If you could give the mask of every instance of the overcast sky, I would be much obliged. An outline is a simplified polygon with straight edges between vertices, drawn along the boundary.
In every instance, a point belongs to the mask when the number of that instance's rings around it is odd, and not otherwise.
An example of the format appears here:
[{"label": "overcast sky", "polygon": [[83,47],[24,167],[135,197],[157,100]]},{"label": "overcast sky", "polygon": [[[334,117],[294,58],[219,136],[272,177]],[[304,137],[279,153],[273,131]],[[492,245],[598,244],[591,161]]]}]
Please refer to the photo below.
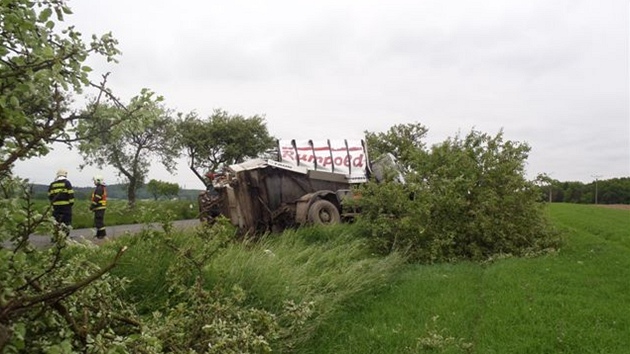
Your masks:
[{"label": "overcast sky", "polygon": [[[630,176],[629,60],[628,47],[630,10],[627,0],[479,1],[464,0],[314,1],[213,1],[110,0],[106,1],[68,1],[75,14],[67,19],[87,36],[111,31],[121,44],[120,64],[113,66],[91,61],[97,73],[111,71],[109,85],[125,102],[146,87],[165,97],[166,106],[181,112],[195,111],[206,117],[217,107],[242,116],[264,115],[271,135],[283,139],[361,138],[364,131],[381,132],[394,125],[419,122],[429,128],[428,145],[474,129],[494,135],[502,128],[507,139],[528,143],[532,148],[527,165],[528,179],[544,172],[557,180],[591,182],[596,175],[601,179]],[[16,173],[36,183],[49,183],[58,167],[68,168],[74,185],[87,186],[96,168],[79,171],[80,158],[60,147],[47,157],[17,164]],[[204,188],[183,162],[175,175],[168,175],[156,161],[148,177],[177,183],[186,188]],[[104,169],[103,174],[110,184],[118,182],[114,169]]]}]

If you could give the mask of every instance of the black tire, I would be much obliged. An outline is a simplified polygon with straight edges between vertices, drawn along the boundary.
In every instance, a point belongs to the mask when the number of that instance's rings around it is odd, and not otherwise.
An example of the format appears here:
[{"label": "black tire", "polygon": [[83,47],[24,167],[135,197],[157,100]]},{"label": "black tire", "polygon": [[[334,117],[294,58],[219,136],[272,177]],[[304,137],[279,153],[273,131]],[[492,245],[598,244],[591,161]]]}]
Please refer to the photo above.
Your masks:
[{"label": "black tire", "polygon": [[308,211],[308,219],[311,224],[320,225],[328,225],[340,223],[341,219],[339,211],[336,206],[332,203],[326,200],[321,199],[314,202],[310,207]]}]

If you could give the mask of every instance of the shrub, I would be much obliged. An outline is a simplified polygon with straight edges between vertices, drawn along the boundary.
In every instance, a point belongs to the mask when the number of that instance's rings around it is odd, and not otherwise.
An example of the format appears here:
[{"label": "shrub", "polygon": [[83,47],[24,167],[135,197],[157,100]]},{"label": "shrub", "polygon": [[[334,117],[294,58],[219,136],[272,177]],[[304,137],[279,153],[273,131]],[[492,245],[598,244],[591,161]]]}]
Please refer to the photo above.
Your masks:
[{"label": "shrub", "polygon": [[474,131],[463,138],[456,137],[434,146],[429,152],[418,151],[407,176],[407,184],[403,185],[390,182],[382,184],[368,183],[360,188],[362,198],[357,201],[363,212],[360,218],[365,233],[377,251],[386,252],[396,249],[404,249],[412,260],[428,263],[458,259],[484,260],[497,254],[526,255],[559,246],[559,239],[546,219],[538,200],[539,188],[524,178],[524,165],[529,149],[528,145],[504,140],[501,132],[494,137]]}]

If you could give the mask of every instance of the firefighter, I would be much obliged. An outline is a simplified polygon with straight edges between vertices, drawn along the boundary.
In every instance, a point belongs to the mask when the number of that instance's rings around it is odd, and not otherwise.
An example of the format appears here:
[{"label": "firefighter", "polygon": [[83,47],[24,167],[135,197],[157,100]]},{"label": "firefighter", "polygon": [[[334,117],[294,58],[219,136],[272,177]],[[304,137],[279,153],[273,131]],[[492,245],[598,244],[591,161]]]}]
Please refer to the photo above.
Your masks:
[{"label": "firefighter", "polygon": [[74,191],[71,182],[67,179],[68,171],[64,169],[58,169],[55,180],[49,185],[48,192],[48,197],[53,209],[52,215],[58,223],[63,225],[66,235],[68,235],[72,222],[72,208],[74,204]]},{"label": "firefighter", "polygon": [[105,184],[102,176],[98,175],[93,176],[93,180],[95,187],[91,197],[91,202],[90,209],[94,214],[94,225],[96,229],[96,238],[101,239],[106,236],[106,230],[104,222],[104,218],[107,204],[107,193]]}]

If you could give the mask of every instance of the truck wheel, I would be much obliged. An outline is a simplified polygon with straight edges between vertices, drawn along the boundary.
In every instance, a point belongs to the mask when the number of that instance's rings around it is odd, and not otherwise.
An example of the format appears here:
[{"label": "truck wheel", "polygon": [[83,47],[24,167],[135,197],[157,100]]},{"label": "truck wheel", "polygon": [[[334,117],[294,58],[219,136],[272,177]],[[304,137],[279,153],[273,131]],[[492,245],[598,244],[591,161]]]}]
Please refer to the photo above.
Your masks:
[{"label": "truck wheel", "polygon": [[321,199],[314,202],[310,207],[308,213],[308,219],[312,224],[319,225],[326,225],[339,223],[341,220],[339,211],[336,206],[332,203],[326,200]]}]

